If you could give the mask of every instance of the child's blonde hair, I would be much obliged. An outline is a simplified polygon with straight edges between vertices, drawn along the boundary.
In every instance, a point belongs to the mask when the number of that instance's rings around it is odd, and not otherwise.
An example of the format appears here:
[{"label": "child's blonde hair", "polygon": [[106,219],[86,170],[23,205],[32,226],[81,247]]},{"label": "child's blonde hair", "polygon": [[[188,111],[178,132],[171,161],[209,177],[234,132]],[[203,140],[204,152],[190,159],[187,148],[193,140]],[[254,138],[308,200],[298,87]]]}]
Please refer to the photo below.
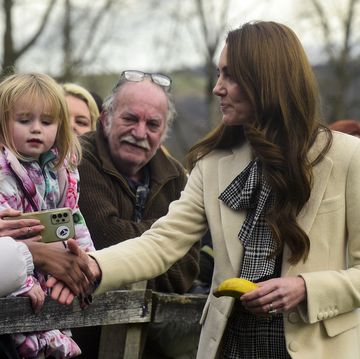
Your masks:
[{"label": "child's blonde hair", "polygon": [[10,134],[9,127],[9,123],[14,110],[15,105],[19,100],[32,102],[33,101],[43,101],[45,106],[50,109],[50,114],[58,123],[58,129],[54,145],[58,155],[55,164],[57,168],[64,164],[65,159],[69,161],[69,164],[76,165],[81,160],[81,148],[76,135],[74,135],[71,128],[67,105],[63,90],[59,84],[52,78],[46,74],[32,73],[26,74],[14,74],[4,79],[0,84],[0,141],[14,153],[19,159],[23,158],[14,145],[13,139]]},{"label": "child's blonde hair", "polygon": [[97,105],[94,98],[93,97],[89,91],[85,88],[77,84],[73,83],[66,83],[62,85],[66,95],[75,97],[83,101],[87,106],[89,110],[90,114],[91,126],[91,130],[95,130],[96,129],[96,125],[100,115]]}]

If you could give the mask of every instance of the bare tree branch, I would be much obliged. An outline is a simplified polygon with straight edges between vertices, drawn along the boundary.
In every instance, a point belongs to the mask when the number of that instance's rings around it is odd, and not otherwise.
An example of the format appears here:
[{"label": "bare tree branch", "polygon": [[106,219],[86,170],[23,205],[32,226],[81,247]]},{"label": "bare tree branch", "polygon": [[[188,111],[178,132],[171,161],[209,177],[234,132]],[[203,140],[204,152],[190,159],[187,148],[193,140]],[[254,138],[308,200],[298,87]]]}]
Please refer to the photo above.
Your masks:
[{"label": "bare tree branch", "polygon": [[321,30],[324,40],[324,48],[329,60],[329,64],[332,69],[333,79],[334,84],[325,86],[324,92],[327,93],[330,121],[346,117],[348,113],[350,103],[349,95],[352,84],[356,78],[355,68],[357,67],[352,65],[353,61],[352,54],[355,42],[353,41],[355,30],[355,22],[357,14],[356,7],[359,3],[359,0],[349,0],[344,11],[340,11],[344,6],[336,12],[338,20],[340,24],[341,41],[335,40],[340,31],[338,29],[336,35],[333,29],[334,17],[327,14],[325,10],[325,6],[329,7],[328,2],[317,0],[310,0],[317,20],[319,21]]},{"label": "bare tree branch", "polygon": [[[79,53],[83,58],[85,58],[87,53],[94,47],[90,44],[94,44],[93,40],[98,30],[99,25],[104,16],[110,9],[114,2],[114,0],[107,0],[102,7],[93,20],[90,24],[88,33],[83,43],[83,45]],[[74,60],[74,64],[79,63],[79,59],[81,62],[78,55],[78,58]],[[95,53],[98,54],[98,52]]]},{"label": "bare tree branch", "polygon": [[32,47],[42,33],[45,27],[48,22],[49,17],[52,11],[57,0],[50,0],[50,2],[43,16],[40,24],[38,29],[23,47],[19,49],[15,52],[15,56],[16,60],[18,58],[31,47]]},{"label": "bare tree branch", "polygon": [[47,8],[42,17],[39,26],[37,30],[20,49],[16,49],[14,42],[14,38],[13,17],[12,19],[15,2],[14,0],[3,0],[2,7],[5,20],[5,25],[3,38],[4,40],[3,46],[2,73],[11,72],[19,58],[31,48],[36,42],[44,31],[45,27],[47,23],[51,13],[57,0],[51,0],[48,4]]},{"label": "bare tree branch", "polygon": [[330,30],[328,19],[325,13],[323,5],[317,0],[310,0],[311,4],[312,4],[320,22],[320,23],[325,41],[325,49],[331,61],[334,61],[335,56],[335,52],[333,46],[331,38],[331,28]]},{"label": "bare tree branch", "polygon": [[[90,11],[87,7],[82,13],[83,15],[78,16],[75,22],[72,16],[76,14],[75,9],[71,1],[72,0],[65,0],[63,36],[63,52],[64,50],[63,72],[59,79],[61,81],[72,81],[75,74],[79,72],[80,68],[92,62],[99,56],[101,47],[107,42],[105,40],[108,36],[105,30],[98,41],[95,40],[99,32],[100,25],[104,17],[110,10],[112,6],[117,1],[113,0],[106,0],[91,21],[89,23],[89,17]],[[86,31],[86,36],[82,37],[83,40],[77,42],[77,47],[74,46],[75,30],[79,32],[82,27],[82,31]]]}]

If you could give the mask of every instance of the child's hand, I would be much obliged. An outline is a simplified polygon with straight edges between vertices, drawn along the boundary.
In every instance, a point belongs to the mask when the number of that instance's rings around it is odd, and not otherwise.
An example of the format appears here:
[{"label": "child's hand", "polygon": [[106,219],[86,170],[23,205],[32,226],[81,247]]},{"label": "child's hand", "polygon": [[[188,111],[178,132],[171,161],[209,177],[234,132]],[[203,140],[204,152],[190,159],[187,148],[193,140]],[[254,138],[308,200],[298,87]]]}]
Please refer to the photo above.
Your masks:
[{"label": "child's hand", "polygon": [[69,305],[72,303],[75,296],[67,286],[62,282],[58,280],[54,277],[49,277],[47,281],[47,286],[52,289],[51,290],[51,294],[50,294],[52,299],[57,301],[61,304],[64,304]]},{"label": "child's hand", "polygon": [[[74,301],[75,296],[68,287],[65,286],[65,284],[53,277],[50,277],[47,281],[47,287],[52,288],[51,293],[51,298],[57,301],[61,304],[69,305]],[[79,302],[80,308],[85,310],[92,302],[92,296],[89,294],[79,294],[77,297]]]},{"label": "child's hand", "polygon": [[22,296],[25,296],[30,297],[32,305],[34,312],[39,312],[42,307],[44,303],[45,299],[45,294],[41,287],[39,283],[34,283],[34,284],[31,289],[27,292],[22,294]]}]

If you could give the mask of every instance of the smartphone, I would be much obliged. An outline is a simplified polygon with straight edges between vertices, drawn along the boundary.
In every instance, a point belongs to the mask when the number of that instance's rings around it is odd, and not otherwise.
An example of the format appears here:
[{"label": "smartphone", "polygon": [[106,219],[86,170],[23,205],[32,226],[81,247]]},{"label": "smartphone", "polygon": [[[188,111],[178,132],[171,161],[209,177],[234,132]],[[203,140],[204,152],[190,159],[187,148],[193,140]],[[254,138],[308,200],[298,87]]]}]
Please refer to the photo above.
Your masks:
[{"label": "smartphone", "polygon": [[[44,225],[44,230],[40,233],[42,237],[42,242],[48,243],[60,241],[64,241],[75,236],[74,222],[73,219],[72,212],[70,208],[61,208],[57,209],[53,209],[35,212],[31,212],[23,213],[19,216],[15,217],[6,217],[3,219],[15,220],[24,218],[25,219],[36,219],[40,220],[42,225]],[[32,232],[31,236],[35,235]]]}]

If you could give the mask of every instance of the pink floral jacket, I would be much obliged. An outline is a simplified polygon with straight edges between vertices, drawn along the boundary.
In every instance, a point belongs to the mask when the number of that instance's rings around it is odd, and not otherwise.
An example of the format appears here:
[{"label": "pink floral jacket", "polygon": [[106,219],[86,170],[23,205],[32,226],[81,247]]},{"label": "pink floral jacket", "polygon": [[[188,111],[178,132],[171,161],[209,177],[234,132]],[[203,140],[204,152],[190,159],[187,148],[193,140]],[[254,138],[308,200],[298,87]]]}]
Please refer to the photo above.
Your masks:
[{"label": "pink floral jacket", "polygon": [[95,250],[92,240],[84,219],[78,207],[79,189],[79,175],[77,169],[71,170],[68,166],[64,166],[58,169],[54,168],[55,151],[52,150],[42,155],[39,161],[34,160],[20,161],[3,145],[0,154],[0,210],[8,207],[25,212],[30,212],[57,208],[68,207],[72,209],[75,225],[75,238],[81,248],[87,251],[91,251]]},{"label": "pink floral jacket", "polygon": [[[8,207],[25,212],[30,212],[48,209],[67,207],[71,208],[73,214],[75,226],[75,239],[84,251],[94,251],[95,249],[89,232],[84,219],[78,207],[79,187],[79,175],[76,169],[72,170],[66,165],[58,169],[54,168],[55,151],[50,151],[42,155],[39,161],[33,160],[21,161],[3,145],[0,152],[0,210]],[[81,351],[74,341],[70,338],[69,331],[52,330],[52,331],[21,334],[17,334],[13,337],[20,355],[25,358],[35,358],[52,355],[58,358],[69,358],[79,355]],[[11,295],[20,295],[26,293],[38,282],[46,293],[46,278],[43,273],[35,272],[34,276],[29,276],[24,285]]]}]

